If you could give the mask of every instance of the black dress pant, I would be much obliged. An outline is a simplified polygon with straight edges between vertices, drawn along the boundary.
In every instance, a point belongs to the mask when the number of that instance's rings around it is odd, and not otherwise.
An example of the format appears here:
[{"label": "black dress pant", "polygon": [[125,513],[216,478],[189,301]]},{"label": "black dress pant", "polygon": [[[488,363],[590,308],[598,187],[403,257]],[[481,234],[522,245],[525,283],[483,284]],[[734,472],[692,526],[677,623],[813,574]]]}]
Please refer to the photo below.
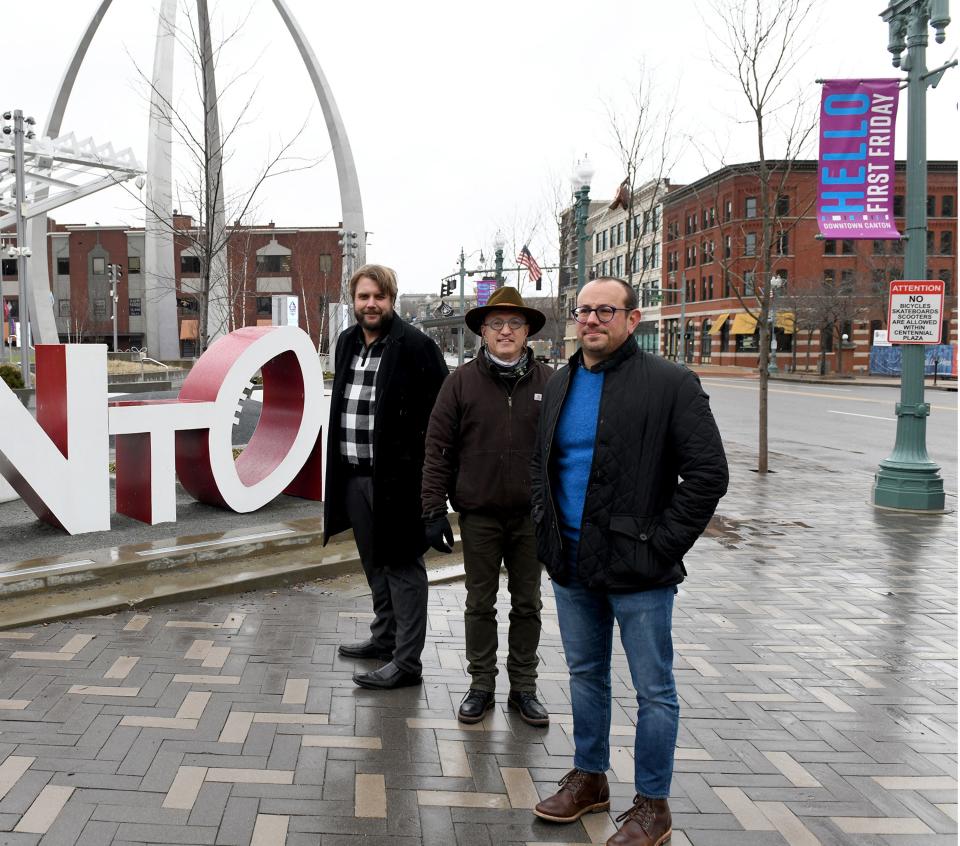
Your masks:
[{"label": "black dress pant", "polygon": [[374,618],[370,628],[373,641],[380,647],[393,654],[393,663],[402,670],[415,674],[421,674],[421,655],[425,642],[427,626],[428,583],[425,565],[422,557],[392,561],[381,567],[374,566],[373,553],[373,479],[368,476],[352,476],[346,482],[346,507],[367,581],[372,591]]}]

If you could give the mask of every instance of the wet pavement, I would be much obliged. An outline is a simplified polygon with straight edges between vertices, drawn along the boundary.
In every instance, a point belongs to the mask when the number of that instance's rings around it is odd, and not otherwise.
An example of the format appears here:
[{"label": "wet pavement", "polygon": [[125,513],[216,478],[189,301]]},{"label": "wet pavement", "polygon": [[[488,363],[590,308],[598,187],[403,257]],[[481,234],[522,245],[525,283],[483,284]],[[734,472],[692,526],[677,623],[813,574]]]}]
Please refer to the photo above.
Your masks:
[{"label": "wet pavement", "polygon": [[[432,586],[423,686],[390,692],[363,691],[351,684],[351,673],[370,664],[339,659],[335,644],[365,636],[372,605],[360,578],[340,578],[181,602],[0,632],[0,844],[288,844],[292,846],[603,843],[632,799],[632,728],[635,712],[624,655],[615,648],[610,811],[564,827],[536,820],[529,809],[572,765],[569,692],[552,593],[546,579],[539,692],[555,718],[547,730],[528,727],[506,708],[504,678],[491,716],[470,730],[455,723],[456,706],[469,684],[463,653],[463,586],[459,581]],[[675,846],[907,846],[957,843],[956,717],[957,515],[923,516],[876,511],[860,485],[831,467],[779,455],[777,475],[758,477],[751,453],[730,445],[732,484],[711,527],[685,561],[691,577],[681,586],[675,613],[676,672],[682,708],[672,799]]]}]

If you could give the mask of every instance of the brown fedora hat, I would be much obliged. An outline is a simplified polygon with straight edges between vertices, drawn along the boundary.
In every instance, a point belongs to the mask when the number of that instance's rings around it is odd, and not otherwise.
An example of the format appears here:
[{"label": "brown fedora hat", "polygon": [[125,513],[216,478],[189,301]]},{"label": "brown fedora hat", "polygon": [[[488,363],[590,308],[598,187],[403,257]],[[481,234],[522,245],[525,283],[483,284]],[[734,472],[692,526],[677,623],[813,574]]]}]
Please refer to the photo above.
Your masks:
[{"label": "brown fedora hat", "polygon": [[503,286],[495,290],[485,306],[475,307],[467,312],[464,319],[467,326],[477,335],[481,335],[481,326],[488,313],[495,310],[507,310],[520,312],[526,319],[530,327],[529,336],[534,335],[543,327],[546,321],[545,315],[537,309],[526,306],[519,292],[515,287]]}]

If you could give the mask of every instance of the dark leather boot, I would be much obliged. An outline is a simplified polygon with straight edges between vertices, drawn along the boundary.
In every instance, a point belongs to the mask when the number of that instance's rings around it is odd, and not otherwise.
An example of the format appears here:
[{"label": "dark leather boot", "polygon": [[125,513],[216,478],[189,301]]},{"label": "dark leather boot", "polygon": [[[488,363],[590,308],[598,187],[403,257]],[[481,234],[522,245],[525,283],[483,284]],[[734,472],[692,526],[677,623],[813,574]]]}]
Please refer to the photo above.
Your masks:
[{"label": "dark leather boot", "polygon": [[663,846],[670,843],[672,834],[672,818],[667,799],[652,799],[638,794],[635,798],[633,807],[616,818],[616,822],[623,824],[616,834],[606,841],[606,846]]},{"label": "dark leather boot", "polygon": [[487,711],[493,708],[495,700],[495,695],[491,692],[471,688],[464,697],[458,709],[458,719],[461,723],[470,724],[475,724],[482,721]]},{"label": "dark leather boot", "polygon": [[535,805],[534,813],[540,818],[554,822],[565,823],[574,822],[587,813],[601,812],[609,809],[609,789],[606,773],[590,773],[574,768],[560,780],[560,790],[552,796]]}]

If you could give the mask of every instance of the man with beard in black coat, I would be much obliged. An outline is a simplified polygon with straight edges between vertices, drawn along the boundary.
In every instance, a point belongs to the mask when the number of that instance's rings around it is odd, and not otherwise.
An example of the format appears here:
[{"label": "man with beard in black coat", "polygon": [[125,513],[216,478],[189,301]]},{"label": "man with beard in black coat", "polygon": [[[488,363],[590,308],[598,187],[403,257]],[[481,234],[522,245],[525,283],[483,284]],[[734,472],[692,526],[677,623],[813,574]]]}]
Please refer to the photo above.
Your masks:
[{"label": "man with beard in black coat", "polygon": [[354,674],[353,681],[364,688],[392,689],[421,683],[421,656],[426,637],[428,584],[423,554],[427,547],[421,518],[420,493],[426,429],[433,406],[448,369],[436,344],[393,312],[398,286],[393,269],[371,264],[359,268],[349,282],[357,324],[340,334],[335,352],[336,372],[332,389],[324,497],[324,545],[332,535],[352,527],[372,597],[375,616],[369,640],[340,644],[338,651],[342,657],[388,661],[378,670]]}]

